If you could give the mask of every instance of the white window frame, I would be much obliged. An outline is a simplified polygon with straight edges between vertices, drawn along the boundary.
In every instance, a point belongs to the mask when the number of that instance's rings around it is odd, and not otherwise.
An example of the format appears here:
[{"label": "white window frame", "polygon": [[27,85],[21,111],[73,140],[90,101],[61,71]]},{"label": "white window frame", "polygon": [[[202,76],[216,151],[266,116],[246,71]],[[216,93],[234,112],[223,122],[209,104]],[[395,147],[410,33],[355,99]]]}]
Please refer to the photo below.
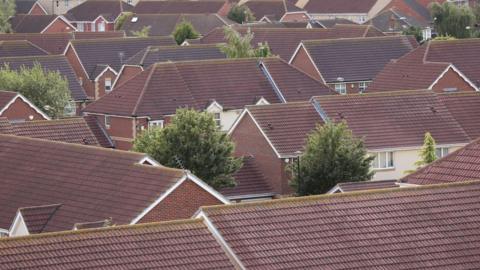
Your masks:
[{"label": "white window frame", "polygon": [[[394,157],[394,152],[392,151],[387,151],[385,152],[379,152],[371,153],[371,155],[375,158],[372,162],[372,168],[375,170],[394,169],[395,168]],[[379,164],[381,159],[381,155],[385,155],[384,158],[384,164]]]},{"label": "white window frame", "polygon": [[104,21],[101,21],[98,25],[98,32],[105,32],[106,25]]},{"label": "white window frame", "polygon": [[152,120],[154,121],[149,121],[148,124],[149,128],[153,127],[157,127],[162,128],[164,127],[164,120]]},{"label": "white window frame", "polygon": [[77,28],[76,26],[78,32],[84,32],[84,23],[82,22],[78,22],[77,24]]},{"label": "white window frame", "polygon": [[[111,78],[106,78],[104,82],[105,90],[106,93],[108,93],[112,91],[112,82]],[[108,87],[109,89],[106,88]]]},{"label": "white window frame", "polygon": [[359,92],[362,93],[367,89],[367,82],[365,81],[363,82],[359,82]]},{"label": "white window frame", "polygon": [[75,116],[76,114],[76,103],[74,101],[70,101],[64,108],[64,116]]},{"label": "white window frame", "polygon": [[346,94],[346,83],[335,83],[335,91],[338,93],[343,95]]},{"label": "white window frame", "polygon": [[221,113],[219,112],[214,112],[213,115],[215,122],[218,128],[221,128],[222,125],[221,120]]},{"label": "white window frame", "polygon": [[93,22],[91,24],[91,32],[96,32],[96,24],[97,23]]},{"label": "white window frame", "polygon": [[111,119],[109,115],[105,115],[105,119],[104,120],[106,129],[110,129],[111,127]]},{"label": "white window frame", "polygon": [[[438,158],[442,158],[449,154],[449,148],[447,147],[438,147],[435,149],[435,153],[437,157]],[[440,152],[440,156],[439,154]]]},{"label": "white window frame", "polygon": [[69,6],[69,0],[64,0],[64,5],[67,9]]}]

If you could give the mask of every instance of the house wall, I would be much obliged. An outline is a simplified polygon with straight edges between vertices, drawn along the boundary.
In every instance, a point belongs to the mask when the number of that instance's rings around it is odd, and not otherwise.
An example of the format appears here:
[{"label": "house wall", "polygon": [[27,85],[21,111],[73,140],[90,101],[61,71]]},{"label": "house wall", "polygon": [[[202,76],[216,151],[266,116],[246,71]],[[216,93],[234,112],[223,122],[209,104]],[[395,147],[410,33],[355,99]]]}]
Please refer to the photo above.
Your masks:
[{"label": "house wall", "polygon": [[97,79],[94,84],[95,86],[95,99],[99,99],[100,98],[106,94],[105,87],[105,83],[106,79],[110,79],[111,81],[112,87],[117,75],[110,70],[108,70],[105,72],[98,78]]},{"label": "house wall", "polygon": [[305,22],[309,21],[309,19],[306,13],[287,13],[281,18],[281,22]]},{"label": "house wall", "polygon": [[352,14],[343,13],[339,14],[321,14],[309,13],[310,17],[317,20],[326,20],[338,18],[341,19],[346,19],[352,21],[356,23],[361,24],[367,21],[368,19],[368,14],[366,13]]},{"label": "house wall", "polygon": [[459,74],[452,69],[449,69],[444,75],[432,88],[433,91],[441,93],[445,92],[445,90],[443,89],[450,88],[455,88],[459,89],[456,91],[476,91],[473,87],[468,84]]},{"label": "house wall", "polygon": [[56,19],[48,28],[44,30],[44,33],[59,33],[70,32],[74,31],[66,22],[61,19]]},{"label": "house wall", "polygon": [[211,194],[190,180],[186,180],[140,220],[139,223],[144,223],[170,220],[191,218],[201,206],[217,205],[224,204]]},{"label": "house wall", "polygon": [[[352,94],[359,93],[360,91],[359,86],[360,82],[346,82],[346,88],[347,94]],[[335,89],[335,83],[330,83],[328,84],[327,84],[331,89]],[[367,87],[372,82],[368,81],[370,82],[367,82]]]},{"label": "house wall", "polygon": [[288,186],[288,180],[285,170],[285,162],[277,156],[253,121],[249,115],[246,115],[238,124],[231,134],[232,139],[236,144],[235,155],[240,157],[245,156],[254,156],[258,167],[265,176],[275,193],[282,194],[289,194],[290,190]]},{"label": "house wall", "polygon": [[31,10],[29,14],[32,15],[48,15],[39,5],[38,3],[35,3]]},{"label": "house wall", "polygon": [[69,46],[68,50],[66,51],[65,55],[70,64],[73,69],[78,80],[84,89],[87,95],[90,99],[94,99],[95,97],[95,84],[89,79],[82,66],[80,61],[76,55],[72,46]]},{"label": "house wall", "polygon": [[117,76],[115,84],[115,87],[117,87],[137,75],[143,71],[141,67],[137,66],[124,66],[122,72]]},{"label": "house wall", "polygon": [[222,131],[228,131],[233,125],[240,115],[242,111],[243,110],[227,110],[229,111],[224,111],[220,113],[221,125],[222,125],[221,128]]},{"label": "house wall", "polygon": [[26,225],[22,217],[19,217],[19,219],[9,233],[9,234],[11,237],[24,236],[29,235],[29,233]]},{"label": "house wall", "polygon": [[306,51],[302,46],[298,51],[296,55],[294,57],[291,63],[292,65],[313,77],[314,78],[318,80],[322,81],[322,79],[319,73],[316,68],[315,64],[311,61]]},{"label": "house wall", "polygon": [[[17,98],[1,115],[0,113],[0,117],[5,117],[11,121],[17,120],[21,121],[38,120],[46,120],[45,118],[31,107],[29,105],[19,98]],[[34,118],[30,119],[30,117],[31,116]]]},{"label": "house wall", "polygon": [[[110,126],[108,129],[105,124],[105,115],[101,114],[93,114],[102,125],[114,143],[116,149],[125,150],[130,150],[132,147],[133,143],[132,143],[136,132],[135,129],[135,119],[131,117],[110,116]],[[88,111],[86,114],[88,115]]]}]

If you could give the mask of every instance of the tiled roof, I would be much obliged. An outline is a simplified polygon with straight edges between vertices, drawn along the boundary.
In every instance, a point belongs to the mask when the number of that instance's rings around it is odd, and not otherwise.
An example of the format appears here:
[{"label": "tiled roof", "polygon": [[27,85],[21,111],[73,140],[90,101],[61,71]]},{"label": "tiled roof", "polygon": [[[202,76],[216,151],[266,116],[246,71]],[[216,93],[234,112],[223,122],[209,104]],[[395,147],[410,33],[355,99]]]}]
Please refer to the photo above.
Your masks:
[{"label": "tiled roof", "polygon": [[36,2],[37,4],[37,0],[15,0],[15,8],[16,14],[28,14],[34,5]]},{"label": "tiled roof", "polygon": [[138,163],[147,156],[144,154],[89,146],[7,135],[0,135],[0,170],[3,174],[0,178],[0,204],[3,208],[0,212],[0,228],[9,228],[18,208],[54,204],[62,204],[43,231],[47,232],[72,229],[75,223],[89,222],[112,218],[113,224],[128,224],[185,175],[184,171],[160,166],[142,165]]},{"label": "tiled roof", "polygon": [[383,93],[357,94],[327,97],[316,97],[315,101],[319,103],[322,110],[331,121],[346,121],[353,134],[360,137],[364,137],[366,146],[369,150],[390,148],[419,146],[423,145],[424,134],[429,131],[439,145],[468,143],[470,139],[459,123],[455,119],[435,93],[428,90],[420,90],[416,91],[395,91]]},{"label": "tiled roof", "polygon": [[0,110],[4,109],[7,104],[12,101],[13,98],[17,96],[17,92],[7,91],[0,90]]},{"label": "tiled roof", "polygon": [[204,45],[175,46],[150,46],[141,51],[126,61],[126,64],[133,65],[139,65],[146,68],[155,63],[160,62],[196,60],[219,59],[227,58],[226,56],[220,49],[218,45],[212,44],[208,44]]},{"label": "tiled roof", "polygon": [[[288,61],[291,57],[302,40],[312,40],[325,39],[346,38],[363,37],[372,35],[375,36],[383,36],[383,33],[368,25],[337,25],[333,28],[325,29],[320,29],[316,28],[312,29],[272,28],[251,28],[252,33],[254,33],[254,37],[252,41],[252,46],[262,42],[267,42],[273,54],[277,55]],[[223,28],[217,28],[200,39],[203,44],[220,43],[225,42],[224,37],[224,32]],[[246,33],[248,28],[244,27],[236,27],[234,28],[242,34]]]},{"label": "tiled roof", "polygon": [[26,40],[15,40],[13,41],[0,41],[0,57],[26,56],[30,56],[47,55],[48,53],[42,49]]},{"label": "tiled roof", "polygon": [[278,21],[281,19],[286,12],[297,12],[303,10],[295,6],[292,2],[285,0],[250,0],[242,4],[249,8],[252,12],[256,20],[261,20],[264,16],[268,16],[270,20],[271,19]]},{"label": "tiled roof", "polygon": [[40,33],[59,16],[55,15],[34,15],[20,14],[11,18],[10,21],[13,31],[17,33]]},{"label": "tiled roof", "polygon": [[37,206],[21,208],[18,210],[22,217],[24,221],[28,231],[31,234],[35,234],[42,233],[46,227],[48,223],[52,218],[61,206],[61,204],[53,204],[49,205]]},{"label": "tiled roof", "polygon": [[116,88],[112,94],[103,97],[86,107],[85,112],[92,112],[108,114],[129,116],[133,115],[157,118],[174,114],[177,108],[186,106],[204,110],[211,100],[215,100],[226,109],[241,109],[246,105],[255,104],[258,99],[262,97],[271,103],[278,103],[282,101],[280,96],[269,79],[266,72],[270,74],[286,100],[291,101],[307,100],[316,93],[321,95],[328,94],[334,94],[332,90],[278,58],[268,58],[266,59],[230,59],[158,63]]},{"label": "tiled roof", "polygon": [[91,80],[95,79],[95,71],[98,65],[107,65],[117,71],[119,71],[122,65],[129,58],[148,46],[158,46],[175,45],[174,40],[170,37],[151,37],[147,38],[112,38],[102,39],[80,40],[73,40],[71,43]]},{"label": "tiled roof", "polygon": [[429,269],[474,269],[480,266],[480,250],[479,246],[480,234],[478,227],[480,220],[480,182],[409,188],[387,189],[375,191],[315,196],[276,200],[267,202],[236,204],[228,206],[202,208],[205,215],[212,223],[246,269]]},{"label": "tiled roof", "polygon": [[236,269],[223,249],[200,219],[190,220],[116,227],[64,232],[22,237],[0,239],[0,263],[3,269],[97,269],[190,269],[194,270],[207,269]]},{"label": "tiled roof", "polygon": [[108,32],[83,32],[61,33],[27,33],[29,34],[21,33],[16,33],[0,34],[0,41],[7,40],[27,40],[51,54],[63,54],[66,47],[69,41],[75,39],[84,39],[107,38],[116,38],[124,36],[124,32],[114,31]]},{"label": "tiled roof", "polygon": [[[127,18],[125,22],[122,26],[122,30],[124,30],[128,36],[133,35],[131,31],[139,31],[145,26],[151,26],[149,34],[151,36],[170,36],[175,29],[176,25],[185,20],[191,23],[195,30],[202,35],[206,34],[217,27],[224,27],[222,26],[233,24],[230,20],[222,17],[215,13],[209,14],[134,14]],[[134,17],[138,18],[133,23],[132,20]]]},{"label": "tiled roof", "polygon": [[238,198],[245,198],[270,197],[274,195],[273,189],[268,183],[264,175],[258,167],[256,163],[254,157],[245,157],[243,160],[243,165],[234,175],[236,186],[229,188],[222,188],[220,191],[223,195],[231,199]]},{"label": "tiled roof", "polygon": [[318,23],[324,27],[326,28],[330,28],[334,27],[338,24],[344,24],[356,25],[356,23],[352,21],[346,19],[340,18],[336,18],[334,19],[330,19],[314,20],[314,22]]},{"label": "tiled roof", "polygon": [[326,82],[336,82],[338,78],[343,78],[345,82],[360,81],[369,81],[373,79],[378,72],[382,70],[389,61],[400,57],[414,49],[418,45],[414,37],[398,36],[389,36],[385,37],[356,38],[344,39],[316,40],[303,41],[304,46]]},{"label": "tiled roof", "polygon": [[0,66],[7,64],[11,69],[16,70],[20,70],[21,66],[29,68],[33,67],[35,63],[39,64],[47,71],[55,71],[59,72],[61,76],[63,76],[67,79],[70,92],[71,96],[73,100],[78,101],[86,100],[87,96],[82,86],[78,82],[77,78],[73,70],[66,57],[62,55],[48,55],[46,56],[37,56],[15,57],[10,57],[0,58]]},{"label": "tiled roof", "polygon": [[340,183],[333,189],[339,188],[339,191],[343,193],[347,192],[372,190],[390,188],[398,188],[397,180],[376,180],[374,181],[370,181],[350,182]]},{"label": "tiled roof", "polygon": [[226,1],[220,0],[204,0],[200,1],[190,0],[168,0],[164,1],[146,0],[140,0],[136,5],[134,9],[134,13],[145,14],[177,14],[181,13],[190,14],[199,14],[218,13],[226,3]]},{"label": "tiled roof", "polygon": [[95,20],[98,16],[102,16],[106,20],[109,22],[114,22],[119,15],[123,12],[133,11],[133,7],[125,2],[120,0],[112,1],[114,0],[88,0],[71,9],[67,12],[65,16],[71,21],[91,21]]},{"label": "tiled roof", "polygon": [[[6,134],[35,138],[71,143],[87,145],[93,145],[107,147],[114,147],[108,136],[98,122],[91,117],[79,118],[70,118],[54,120],[27,121],[10,123],[11,131]],[[0,118],[0,122],[4,122],[4,126],[6,126],[5,121],[8,123],[7,118]]]},{"label": "tiled roof", "polygon": [[447,93],[438,95],[438,97],[444,104],[451,114],[462,127],[470,138],[473,140],[479,138],[480,138],[480,123],[479,119],[480,113],[480,92],[459,92],[457,93]]},{"label": "tiled roof", "polygon": [[350,14],[359,13],[367,13],[370,11],[377,1],[378,0],[337,0],[333,1],[329,0],[309,0],[303,8],[308,12],[312,14],[337,14],[346,13]]},{"label": "tiled roof", "polygon": [[295,152],[302,150],[306,139],[309,133],[315,128],[317,124],[323,124],[323,121],[310,102],[292,102],[294,103],[253,106],[247,106],[248,110],[273,145],[280,156],[299,156]]},{"label": "tiled roof", "polygon": [[480,138],[462,148],[442,158],[437,160],[432,163],[399,180],[405,183],[421,185],[426,185],[453,182],[461,182],[467,180],[480,180]]}]

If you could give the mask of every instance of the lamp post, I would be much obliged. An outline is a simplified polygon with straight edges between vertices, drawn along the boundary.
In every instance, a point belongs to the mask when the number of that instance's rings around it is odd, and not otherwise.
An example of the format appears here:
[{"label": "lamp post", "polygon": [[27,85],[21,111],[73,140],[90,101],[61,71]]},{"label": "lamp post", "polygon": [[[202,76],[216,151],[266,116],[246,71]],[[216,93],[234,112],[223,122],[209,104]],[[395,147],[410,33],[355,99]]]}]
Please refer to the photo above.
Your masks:
[{"label": "lamp post", "polygon": [[302,184],[303,184],[301,180],[301,172],[300,161],[302,153],[301,151],[296,151],[295,154],[297,157],[297,177],[298,189],[302,191],[303,189]]}]

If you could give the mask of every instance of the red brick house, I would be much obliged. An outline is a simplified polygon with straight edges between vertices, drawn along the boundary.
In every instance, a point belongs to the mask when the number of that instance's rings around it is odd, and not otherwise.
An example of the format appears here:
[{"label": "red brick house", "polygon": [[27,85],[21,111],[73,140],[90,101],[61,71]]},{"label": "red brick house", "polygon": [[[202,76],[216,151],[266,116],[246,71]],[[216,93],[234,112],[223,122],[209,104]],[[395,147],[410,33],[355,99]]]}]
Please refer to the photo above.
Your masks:
[{"label": "red brick house", "polygon": [[[91,223],[104,224],[106,219],[110,225],[124,225],[176,219],[189,218],[195,214],[199,207],[205,205],[229,204],[227,199],[188,171],[164,167],[145,154],[90,146],[8,135],[0,135],[0,163],[2,192],[0,196],[1,205],[0,226],[3,232],[8,231],[10,236],[26,235],[36,233],[72,230],[79,224]],[[21,185],[11,184],[16,181],[21,181]]]},{"label": "red brick house", "polygon": [[72,40],[67,46],[64,53],[76,74],[78,80],[85,90],[86,94],[90,99],[95,100],[110,92],[117,76],[119,71],[129,58],[149,46],[171,45],[175,44],[171,37],[151,37],[147,38],[110,38],[94,39]]},{"label": "red brick house", "polygon": [[20,121],[43,120],[49,120],[50,118],[43,112],[32,103],[19,93],[15,92],[3,91],[0,90],[0,117],[6,118],[10,121]]},{"label": "red brick house", "polygon": [[118,17],[124,12],[128,12],[133,10],[133,6],[120,0],[113,1],[111,0],[88,0],[69,10],[65,15],[65,16],[76,28],[78,32],[106,32],[115,30],[115,23]]},{"label": "red brick house", "polygon": [[341,94],[364,92],[377,73],[381,71],[386,64],[392,59],[396,59],[416,48],[418,45],[414,37],[408,36],[389,36],[385,37],[354,38],[346,39],[316,40],[302,41],[291,58],[289,63],[328,85],[337,92]]},{"label": "red brick house", "polygon": [[123,84],[118,84],[112,93],[104,96],[86,107],[83,112],[89,115],[96,115],[105,125],[107,130],[119,149],[130,149],[133,141],[138,133],[152,125],[162,126],[168,122],[171,116],[175,114],[177,108],[188,107],[214,114],[217,123],[222,130],[228,130],[240,113],[245,105],[274,103],[282,103],[309,99],[315,95],[331,95],[335,93],[329,88],[278,58],[270,58],[260,59],[249,58],[245,59],[228,59],[156,63]]},{"label": "red brick house", "polygon": [[56,15],[34,15],[20,14],[13,17],[9,20],[15,33],[57,33],[72,32],[77,30],[65,17]]},{"label": "red brick house", "polygon": [[475,91],[479,91],[480,81],[480,73],[477,67],[480,63],[480,59],[471,56],[480,54],[480,42],[475,39],[467,39],[469,40],[447,41],[430,41],[402,57],[386,65],[384,69],[378,73],[368,90],[369,92],[392,91],[400,88],[405,90],[412,89],[427,88],[436,92]]}]

